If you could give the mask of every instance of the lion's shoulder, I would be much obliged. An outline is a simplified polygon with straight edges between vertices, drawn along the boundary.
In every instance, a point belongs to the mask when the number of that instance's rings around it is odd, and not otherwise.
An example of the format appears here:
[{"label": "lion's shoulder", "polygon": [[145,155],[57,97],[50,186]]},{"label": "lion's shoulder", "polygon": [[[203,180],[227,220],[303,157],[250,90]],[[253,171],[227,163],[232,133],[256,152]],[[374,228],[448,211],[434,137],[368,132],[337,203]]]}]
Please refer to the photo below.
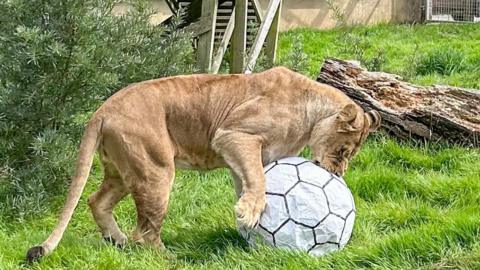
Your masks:
[{"label": "lion's shoulder", "polygon": [[262,73],[267,74],[274,74],[291,75],[295,75],[299,74],[295,72],[288,68],[284,66],[276,66],[262,72]]}]

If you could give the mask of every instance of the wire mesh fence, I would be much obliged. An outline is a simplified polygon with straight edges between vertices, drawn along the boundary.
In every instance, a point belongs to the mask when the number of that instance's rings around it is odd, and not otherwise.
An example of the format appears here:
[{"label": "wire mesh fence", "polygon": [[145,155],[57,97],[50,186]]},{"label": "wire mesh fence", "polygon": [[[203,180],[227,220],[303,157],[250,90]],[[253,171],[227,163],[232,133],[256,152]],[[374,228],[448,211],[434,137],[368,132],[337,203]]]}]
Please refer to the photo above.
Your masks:
[{"label": "wire mesh fence", "polygon": [[480,0],[426,0],[426,17],[427,21],[457,22],[480,22]]}]

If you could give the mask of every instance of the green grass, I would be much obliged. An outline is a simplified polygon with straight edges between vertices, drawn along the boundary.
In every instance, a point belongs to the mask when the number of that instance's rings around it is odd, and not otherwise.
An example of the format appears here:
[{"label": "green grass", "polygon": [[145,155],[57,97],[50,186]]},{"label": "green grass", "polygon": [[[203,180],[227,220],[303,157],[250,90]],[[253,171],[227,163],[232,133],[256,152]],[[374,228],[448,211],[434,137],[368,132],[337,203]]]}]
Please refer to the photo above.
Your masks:
[{"label": "green grass", "polygon": [[[386,61],[381,70],[401,75],[414,83],[422,85],[445,84],[480,89],[480,27],[476,24],[439,24],[437,25],[380,25],[368,27],[356,27],[347,29],[352,36],[358,38],[367,58],[371,58],[377,55],[377,51],[383,51]],[[303,39],[305,52],[310,60],[306,71],[314,78],[318,75],[322,63],[325,57],[337,57],[345,59],[356,59],[351,49],[352,44],[341,43],[345,32],[337,29],[325,31],[310,29],[299,29],[286,32],[280,37],[280,49],[279,54],[280,58],[285,55],[296,45],[292,41],[300,35]],[[416,72],[417,65],[427,61],[429,56],[433,62],[440,62],[447,66],[446,71],[453,69],[453,73],[445,75],[436,73],[422,74],[424,72]],[[455,60],[453,66],[449,61]],[[441,66],[438,70],[444,70]]]},{"label": "green grass", "polygon": [[[101,176],[97,161],[93,175],[69,228],[58,249],[32,268],[45,269],[156,269],[160,268],[185,269],[313,269],[326,268],[353,269],[370,267],[384,269],[401,268],[405,269],[420,268],[432,269],[449,266],[472,268],[480,267],[480,208],[480,152],[472,149],[400,143],[381,135],[376,135],[368,141],[354,161],[351,168],[345,178],[354,194],[358,211],[354,234],[350,243],[344,250],[321,258],[314,258],[305,254],[272,249],[267,247],[256,249],[249,248],[236,231],[233,209],[234,195],[232,183],[226,169],[202,174],[196,172],[178,171],[168,216],[163,231],[163,239],[170,252],[165,253],[132,244],[124,250],[119,250],[102,241],[86,205],[86,197],[98,187]],[[0,226],[0,265],[7,269],[21,268],[26,250],[33,244],[43,241],[52,228],[56,219],[56,212],[21,223],[4,221]],[[132,231],[135,225],[135,212],[132,201],[129,197],[116,209],[116,216],[124,231]]]},{"label": "green grass", "polygon": [[[233,185],[226,169],[205,173],[178,171],[162,236],[169,252],[162,252],[150,248],[129,244],[123,251],[113,247],[102,240],[86,204],[86,197],[98,188],[102,176],[97,160],[81,201],[58,249],[39,263],[29,266],[24,263],[25,252],[29,247],[42,241],[51,232],[64,197],[63,193],[52,199],[53,212],[25,220],[9,220],[0,216],[0,269],[251,269],[443,269],[480,269],[480,150],[430,143],[398,142],[380,133],[369,139],[353,162],[345,178],[355,197],[358,213],[352,239],[344,250],[319,258],[313,258],[304,253],[292,252],[265,247],[249,248],[235,229]],[[435,47],[449,46],[462,52],[468,64],[461,72],[450,75],[431,74],[424,76],[412,76],[411,81],[422,84],[447,83],[467,87],[479,87],[480,77],[471,64],[480,59],[480,27],[471,25],[448,25],[428,26],[382,26],[354,28],[353,31],[366,32],[376,45],[383,48],[388,59],[384,69],[400,74],[408,68],[411,51],[417,44],[421,51],[427,52]],[[325,56],[339,56],[341,44],[333,43],[339,31],[298,30],[282,34],[280,54],[284,54],[290,49],[289,41],[293,35],[304,35],[306,53],[310,56],[309,71],[312,76],[316,75]],[[131,198],[127,198],[116,208],[115,215],[124,232],[131,232],[135,225],[135,211]]]}]

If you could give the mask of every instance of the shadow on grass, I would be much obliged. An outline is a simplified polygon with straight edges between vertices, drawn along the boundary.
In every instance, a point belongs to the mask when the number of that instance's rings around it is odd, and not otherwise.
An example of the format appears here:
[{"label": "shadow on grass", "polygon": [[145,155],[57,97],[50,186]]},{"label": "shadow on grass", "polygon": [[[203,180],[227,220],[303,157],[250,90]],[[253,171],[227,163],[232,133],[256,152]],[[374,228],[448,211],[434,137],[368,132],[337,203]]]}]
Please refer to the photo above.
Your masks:
[{"label": "shadow on grass", "polygon": [[217,227],[207,231],[192,230],[184,231],[182,234],[172,238],[165,238],[165,243],[168,248],[176,254],[176,258],[190,264],[204,264],[212,260],[212,256],[219,258],[224,257],[229,249],[241,250],[247,252],[251,250],[247,242],[242,237],[236,229],[231,227]]}]

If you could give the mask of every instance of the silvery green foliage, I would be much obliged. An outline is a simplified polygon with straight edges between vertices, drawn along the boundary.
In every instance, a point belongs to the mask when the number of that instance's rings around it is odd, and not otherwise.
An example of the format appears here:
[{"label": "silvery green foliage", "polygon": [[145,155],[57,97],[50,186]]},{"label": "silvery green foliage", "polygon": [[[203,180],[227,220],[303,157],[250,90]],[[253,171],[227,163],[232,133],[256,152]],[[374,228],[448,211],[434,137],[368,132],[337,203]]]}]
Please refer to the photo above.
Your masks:
[{"label": "silvery green foliage", "polygon": [[296,72],[302,73],[306,73],[308,69],[309,61],[309,56],[305,53],[304,46],[304,41],[302,36],[293,35],[292,40],[292,44],[291,48],[286,55],[285,55],[280,59],[278,64],[283,65],[287,67]]},{"label": "silvery green foliage", "polygon": [[7,0],[0,3],[0,216],[13,213],[20,218],[30,213],[38,212],[44,208],[48,199],[55,195],[61,195],[69,179],[76,155],[77,144],[85,123],[91,114],[102,102],[116,91],[133,82],[183,73],[193,73],[194,58],[190,35],[176,29],[179,19],[175,19],[170,27],[154,26],[148,23],[152,13],[147,7],[147,1],[135,1],[130,12],[120,17],[112,15],[112,10],[117,1],[107,0]]},{"label": "silvery green foliage", "polygon": [[307,160],[299,157],[293,157],[280,160],[265,166],[267,206],[258,224],[253,230],[249,230],[242,226],[239,227],[240,232],[251,245],[256,245],[259,241],[276,247],[305,251],[315,256],[319,256],[343,248],[349,240],[352,234],[355,217],[355,207],[353,197],[351,193],[343,179],[326,171]]}]

